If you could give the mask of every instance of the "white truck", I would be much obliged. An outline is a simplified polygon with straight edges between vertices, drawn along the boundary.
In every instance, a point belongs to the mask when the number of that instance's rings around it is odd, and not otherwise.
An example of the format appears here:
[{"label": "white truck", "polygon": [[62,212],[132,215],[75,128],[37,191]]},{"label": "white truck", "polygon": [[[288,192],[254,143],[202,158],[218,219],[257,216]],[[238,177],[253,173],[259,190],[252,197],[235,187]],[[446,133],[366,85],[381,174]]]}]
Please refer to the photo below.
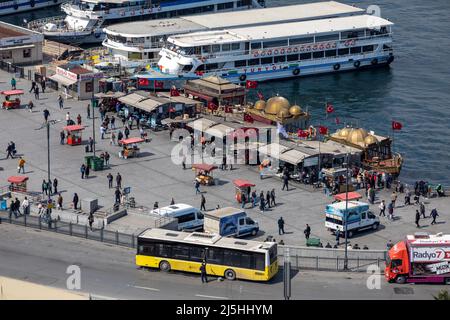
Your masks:
[{"label": "white truck", "polygon": [[246,212],[241,209],[230,207],[226,207],[204,213],[204,232],[219,234],[222,236],[232,236],[239,237],[247,235],[251,235],[253,236],[257,234],[259,230],[259,224],[247,216]]},{"label": "white truck", "polygon": [[330,231],[336,232],[338,229],[345,237],[344,230],[345,232],[344,223],[346,219],[347,229],[347,237],[350,238],[355,234],[353,233],[363,230],[370,229],[377,230],[379,226],[380,222],[379,218],[372,213],[369,209],[369,205],[367,203],[356,201],[348,201],[347,210],[346,207],[346,202],[344,201],[327,205],[325,212],[326,216],[325,221],[325,227]]}]

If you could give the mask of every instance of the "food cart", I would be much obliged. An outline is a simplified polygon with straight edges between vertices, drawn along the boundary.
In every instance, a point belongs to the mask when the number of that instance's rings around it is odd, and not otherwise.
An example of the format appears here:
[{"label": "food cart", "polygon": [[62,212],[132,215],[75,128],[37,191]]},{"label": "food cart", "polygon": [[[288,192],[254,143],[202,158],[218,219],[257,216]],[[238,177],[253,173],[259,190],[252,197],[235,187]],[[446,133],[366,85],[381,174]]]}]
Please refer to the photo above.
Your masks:
[{"label": "food cart", "polygon": [[200,184],[205,185],[214,185],[215,181],[212,175],[212,171],[218,168],[217,166],[201,163],[203,164],[193,164],[191,169],[195,171],[195,180],[199,182]]},{"label": "food cart", "polygon": [[233,182],[235,186],[236,192],[235,196],[237,201],[237,202],[241,203],[242,198],[242,194],[245,194],[246,198],[246,199],[250,199],[251,191],[251,187],[253,187],[256,185],[251,182],[247,180],[241,179],[234,179]]},{"label": "food cart", "polygon": [[24,91],[19,89],[15,89],[17,90],[11,90],[1,91],[1,94],[5,97],[2,106],[2,108],[7,109],[19,108],[21,106],[21,102],[19,98],[20,96],[24,94]]},{"label": "food cart", "polygon": [[10,191],[21,192],[27,192],[27,180],[30,179],[26,176],[11,176],[6,180],[10,183],[9,188]]},{"label": "food cart", "polygon": [[336,202],[346,201],[346,198],[347,198],[348,201],[352,201],[355,200],[357,201],[362,198],[362,195],[357,192],[351,191],[352,192],[348,192],[348,197],[346,197],[346,194],[344,191],[344,193],[340,193],[333,196]]},{"label": "food cart", "polygon": [[70,145],[80,145],[82,142],[82,132],[85,128],[84,126],[80,125],[68,125],[63,128],[67,133],[67,144]]},{"label": "food cart", "polygon": [[131,138],[125,139],[119,141],[119,145],[121,145],[122,149],[119,153],[119,157],[122,158],[126,159],[130,157],[138,157],[139,155],[140,149],[138,148],[138,144],[144,142],[145,140],[141,138],[135,137]]}]

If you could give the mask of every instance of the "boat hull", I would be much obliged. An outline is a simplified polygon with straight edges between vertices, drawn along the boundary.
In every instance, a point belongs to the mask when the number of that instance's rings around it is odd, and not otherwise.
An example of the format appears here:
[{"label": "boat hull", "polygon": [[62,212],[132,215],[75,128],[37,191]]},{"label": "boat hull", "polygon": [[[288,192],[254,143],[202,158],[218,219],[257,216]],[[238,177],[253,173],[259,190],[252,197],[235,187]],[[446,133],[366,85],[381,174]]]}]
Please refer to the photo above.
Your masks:
[{"label": "boat hull", "polygon": [[19,0],[17,1],[13,1],[3,2],[0,7],[0,16],[10,15],[15,14],[22,12],[30,11],[40,9],[47,7],[59,5],[65,1],[61,0],[36,0],[32,1],[28,0]]},{"label": "boat hull", "polygon": [[101,43],[106,37],[106,33],[103,32],[99,33],[87,32],[75,32],[67,33],[63,32],[59,33],[49,33],[44,32],[44,37],[49,40],[69,44],[90,44]]}]

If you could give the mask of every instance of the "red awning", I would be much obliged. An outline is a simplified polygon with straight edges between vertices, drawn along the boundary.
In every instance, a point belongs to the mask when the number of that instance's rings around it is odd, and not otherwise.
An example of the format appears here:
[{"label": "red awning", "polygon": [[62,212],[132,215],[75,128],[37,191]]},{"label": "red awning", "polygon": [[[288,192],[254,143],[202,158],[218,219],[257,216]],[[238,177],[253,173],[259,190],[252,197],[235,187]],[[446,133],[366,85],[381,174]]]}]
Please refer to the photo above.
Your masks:
[{"label": "red awning", "polygon": [[144,139],[136,137],[132,137],[134,138],[123,139],[119,141],[121,144],[125,145],[137,143],[141,143],[145,141]]},{"label": "red awning", "polygon": [[[362,197],[363,196],[356,192],[348,192],[348,201],[354,200],[358,200],[362,198]],[[334,195],[334,199],[338,201],[345,201],[346,199],[346,193],[339,193],[341,194]]]},{"label": "red awning", "polygon": [[68,125],[70,126],[66,126],[62,129],[69,131],[80,131],[85,129],[85,127],[81,125]]},{"label": "red awning", "polygon": [[18,90],[9,90],[3,91],[0,93],[7,96],[12,95],[20,95],[24,94],[24,91],[20,89],[16,89]]},{"label": "red awning", "polygon": [[10,176],[7,181],[11,183],[18,184],[22,183],[28,180],[29,178],[26,176]]},{"label": "red awning", "polygon": [[235,179],[234,181],[233,179],[233,184],[234,182],[235,186],[242,188],[243,187],[252,187],[256,185],[251,182],[247,180],[241,179]]},{"label": "red awning", "polygon": [[201,164],[193,164],[192,167],[194,169],[205,171],[205,172],[209,172],[213,170],[218,168],[219,167],[212,165],[203,163]]}]

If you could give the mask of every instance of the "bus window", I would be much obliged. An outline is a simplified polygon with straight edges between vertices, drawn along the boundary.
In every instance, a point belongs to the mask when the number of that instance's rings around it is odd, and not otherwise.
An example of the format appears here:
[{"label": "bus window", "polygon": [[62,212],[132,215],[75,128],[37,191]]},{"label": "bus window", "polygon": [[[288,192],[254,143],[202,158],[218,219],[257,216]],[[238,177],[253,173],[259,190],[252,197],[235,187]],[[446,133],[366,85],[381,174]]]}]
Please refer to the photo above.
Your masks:
[{"label": "bus window", "polygon": [[[255,265],[255,269],[260,270],[265,270],[265,258],[264,254],[255,253],[254,255]],[[270,252],[269,253],[270,255]]]},{"label": "bus window", "polygon": [[190,259],[193,261],[200,262],[204,260],[205,258],[205,251],[203,248],[199,247],[191,247],[190,250]]},{"label": "bus window", "polygon": [[223,265],[224,263],[223,253],[223,249],[209,247],[206,254],[206,259],[207,263]]},{"label": "bus window", "polygon": [[275,245],[273,246],[269,249],[269,253],[270,263],[271,264],[277,260],[277,246]]},{"label": "bus window", "polygon": [[172,247],[172,258],[177,259],[185,260],[189,260],[189,246],[177,245]]},{"label": "bus window", "polygon": [[167,244],[158,243],[160,244],[155,244],[155,256],[164,257],[170,257],[171,255],[171,246]]},{"label": "bus window", "polygon": [[241,261],[240,262],[241,254],[242,253],[235,251],[229,250],[225,250],[224,255],[224,260],[228,265],[236,267],[240,267]]},{"label": "bus window", "polygon": [[241,256],[240,267],[243,268],[252,269],[254,268],[252,259],[252,255],[250,254],[242,253]]}]

